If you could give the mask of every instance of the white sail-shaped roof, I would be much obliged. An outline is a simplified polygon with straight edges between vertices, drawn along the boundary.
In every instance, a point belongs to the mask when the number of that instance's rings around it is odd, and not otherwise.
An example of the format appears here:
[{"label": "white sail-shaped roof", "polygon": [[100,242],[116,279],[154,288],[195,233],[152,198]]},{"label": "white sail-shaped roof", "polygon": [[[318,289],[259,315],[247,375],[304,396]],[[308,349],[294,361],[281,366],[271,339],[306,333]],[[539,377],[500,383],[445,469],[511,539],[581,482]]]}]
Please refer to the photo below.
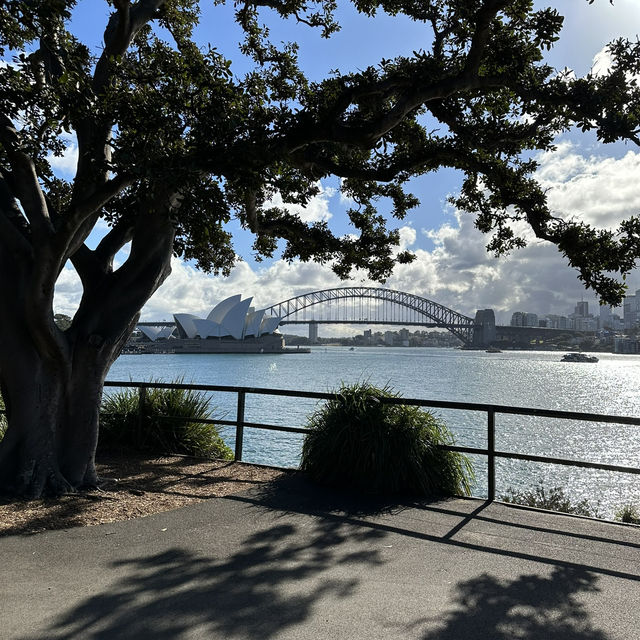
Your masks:
[{"label": "white sail-shaped roof", "polygon": [[[216,305],[205,319],[191,314],[181,313],[173,315],[180,337],[193,339],[198,337],[202,339],[216,337],[221,338],[230,336],[239,341],[248,336],[258,337],[264,334],[273,333],[278,326],[281,318],[265,315],[265,309],[257,310],[250,306],[253,297],[242,300],[239,294],[225,299]],[[141,331],[151,340],[172,337],[174,327],[140,327]]]},{"label": "white sail-shaped roof", "polygon": [[160,330],[157,336],[157,339],[167,339],[174,336],[173,335],[174,331],[175,331],[175,327],[171,326],[163,326]]},{"label": "white sail-shaped roof", "polygon": [[160,331],[160,327],[154,326],[138,326],[139,330],[148,338],[154,342],[159,336]]},{"label": "white sail-shaped roof", "polygon": [[196,334],[205,339],[209,337],[222,337],[228,334],[220,324],[204,319],[194,319],[193,321],[196,327]]},{"label": "white sail-shaped roof", "polygon": [[276,330],[280,322],[281,318],[274,316],[268,316],[263,318],[260,329],[260,335],[272,333]]},{"label": "white sail-shaped roof", "polygon": [[139,330],[148,338],[152,341],[155,341],[161,339],[167,339],[171,337],[176,327],[170,326],[138,326]]},{"label": "white sail-shaped roof", "polygon": [[200,319],[195,316],[191,314],[174,314],[174,319],[180,330],[181,329],[188,338],[195,338],[197,334],[197,328],[194,321]]},{"label": "white sail-shaped roof", "polygon": [[217,304],[212,310],[207,317],[207,320],[222,324],[224,318],[231,308],[241,301],[241,295],[239,294],[230,297]]},{"label": "white sail-shaped roof", "polygon": [[259,337],[260,333],[260,329],[265,310],[258,310],[260,311],[249,312],[246,317],[244,331],[244,337],[251,336]]},{"label": "white sail-shaped roof", "polygon": [[238,302],[236,305],[229,309],[221,322],[222,326],[228,331],[231,336],[239,340],[243,339],[243,335],[246,315],[251,302],[252,298],[247,298],[246,300]]}]

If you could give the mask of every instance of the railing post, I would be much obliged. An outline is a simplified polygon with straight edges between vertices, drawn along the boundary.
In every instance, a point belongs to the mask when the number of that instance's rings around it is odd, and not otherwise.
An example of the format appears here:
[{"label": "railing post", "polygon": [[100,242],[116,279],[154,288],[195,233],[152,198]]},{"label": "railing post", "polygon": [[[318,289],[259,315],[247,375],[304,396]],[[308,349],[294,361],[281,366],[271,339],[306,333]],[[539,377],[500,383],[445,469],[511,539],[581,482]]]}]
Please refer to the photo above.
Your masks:
[{"label": "railing post", "polygon": [[138,431],[137,438],[139,447],[143,441],[144,425],[145,411],[147,399],[147,390],[145,386],[140,386],[139,389],[138,425]]},{"label": "railing post", "polygon": [[487,463],[488,479],[488,501],[494,501],[495,499],[495,446],[495,410],[488,410],[488,422],[487,441],[488,459]]},{"label": "railing post", "polygon": [[246,394],[244,390],[238,390],[237,417],[236,433],[235,446],[235,454],[234,461],[242,461],[244,425],[245,404]]}]

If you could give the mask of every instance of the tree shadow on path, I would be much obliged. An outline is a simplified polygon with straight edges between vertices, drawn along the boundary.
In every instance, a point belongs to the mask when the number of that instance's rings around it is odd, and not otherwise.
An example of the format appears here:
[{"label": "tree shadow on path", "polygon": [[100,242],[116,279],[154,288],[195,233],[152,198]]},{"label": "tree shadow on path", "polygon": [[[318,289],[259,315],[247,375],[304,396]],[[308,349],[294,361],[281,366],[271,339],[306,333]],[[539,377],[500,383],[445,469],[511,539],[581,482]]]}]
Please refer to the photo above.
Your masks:
[{"label": "tree shadow on path", "polygon": [[439,627],[423,636],[423,640],[511,640],[524,637],[528,640],[606,640],[609,636],[604,632],[595,628],[589,620],[588,611],[580,599],[581,594],[596,594],[599,590],[596,584],[598,578],[588,571],[565,567],[555,567],[548,576],[534,575],[521,575],[511,581],[498,579],[486,573],[458,584],[453,597],[458,605],[457,609],[450,612],[444,621],[422,619],[411,625],[414,629],[425,624]]},{"label": "tree shadow on path", "polygon": [[[292,524],[278,524],[252,534],[226,556],[224,549],[220,549],[221,558],[215,560],[178,548],[149,556],[115,562],[111,567],[122,576],[105,592],[91,597],[64,614],[43,637],[69,640],[79,638],[133,640],[173,640],[197,632],[198,637],[276,639],[282,630],[303,623],[322,599],[326,605],[336,599],[348,597],[357,588],[358,580],[352,576],[361,572],[362,566],[372,566],[381,563],[379,540],[386,534],[341,523],[317,521],[299,531]],[[336,576],[333,568],[343,565],[345,570]],[[332,576],[324,576],[331,568]]]}]

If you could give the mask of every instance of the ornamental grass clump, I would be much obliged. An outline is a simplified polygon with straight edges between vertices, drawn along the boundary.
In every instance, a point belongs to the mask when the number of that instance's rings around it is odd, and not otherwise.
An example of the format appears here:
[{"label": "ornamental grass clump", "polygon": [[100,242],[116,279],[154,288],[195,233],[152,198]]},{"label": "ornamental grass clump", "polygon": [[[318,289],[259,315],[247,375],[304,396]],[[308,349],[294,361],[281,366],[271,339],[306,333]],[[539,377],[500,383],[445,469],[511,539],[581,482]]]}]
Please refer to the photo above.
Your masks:
[{"label": "ornamental grass clump", "polygon": [[215,425],[189,421],[184,418],[212,419],[214,410],[207,395],[191,389],[147,389],[141,419],[140,408],[140,395],[138,390],[125,389],[111,394],[102,402],[100,417],[100,448],[105,449],[118,448],[160,454],[176,453],[209,458],[233,459],[233,452],[223,441]]},{"label": "ornamental grass clump", "polygon": [[637,505],[631,504],[626,504],[621,507],[615,512],[615,518],[616,520],[624,523],[640,525],[640,509]]},{"label": "ornamental grass clump", "polygon": [[312,430],[306,435],[302,450],[301,469],[317,482],[325,485],[377,494],[396,494],[401,493],[425,496],[456,495],[469,495],[473,479],[472,467],[467,457],[457,452],[442,450],[439,445],[453,445],[453,436],[442,421],[418,407],[384,403],[385,399],[400,397],[388,388],[376,388],[366,382],[340,387],[336,395],[310,416],[307,426]]}]

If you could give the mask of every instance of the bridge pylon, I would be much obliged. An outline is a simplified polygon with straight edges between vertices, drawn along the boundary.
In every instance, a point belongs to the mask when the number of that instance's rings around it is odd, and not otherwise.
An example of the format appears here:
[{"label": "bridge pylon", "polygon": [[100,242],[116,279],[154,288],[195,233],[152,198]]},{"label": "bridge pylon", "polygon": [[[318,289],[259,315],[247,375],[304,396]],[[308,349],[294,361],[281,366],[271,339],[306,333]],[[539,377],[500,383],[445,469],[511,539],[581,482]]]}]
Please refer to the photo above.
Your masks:
[{"label": "bridge pylon", "polygon": [[496,333],[495,314],[493,309],[476,310],[475,322],[473,330],[473,339],[472,343],[473,347],[481,348],[490,346],[496,339]]}]

